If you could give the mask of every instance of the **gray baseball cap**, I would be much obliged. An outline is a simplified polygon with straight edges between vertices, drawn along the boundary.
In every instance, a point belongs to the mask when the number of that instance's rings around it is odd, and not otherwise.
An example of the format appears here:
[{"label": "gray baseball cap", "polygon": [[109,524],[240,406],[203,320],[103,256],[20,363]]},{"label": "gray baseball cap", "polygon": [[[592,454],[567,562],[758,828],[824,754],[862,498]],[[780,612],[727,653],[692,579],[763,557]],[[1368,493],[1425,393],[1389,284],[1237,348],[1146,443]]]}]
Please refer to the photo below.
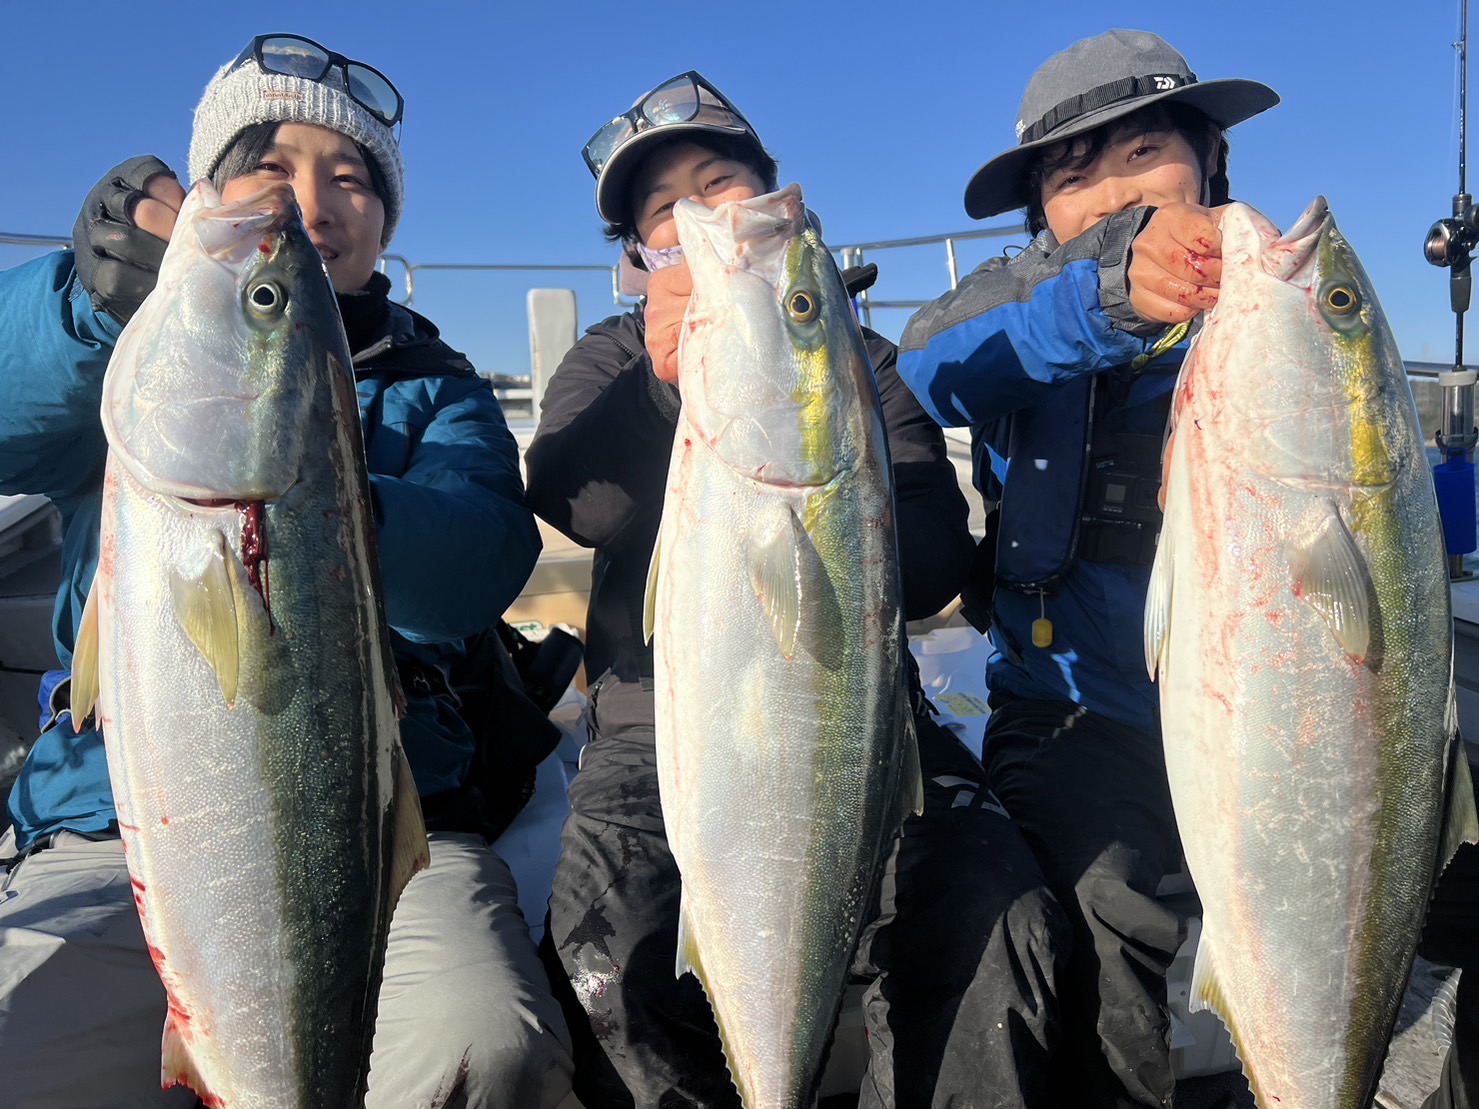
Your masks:
[{"label": "gray baseball cap", "polygon": [[1030,78],[1015,125],[1019,144],[997,156],[978,169],[966,187],[964,201],[967,214],[977,220],[1028,205],[1027,171],[1037,150],[1087,132],[1160,101],[1176,101],[1197,108],[1224,130],[1279,103],[1279,96],[1270,87],[1256,81],[1233,79],[1200,82],[1180,53],[1154,33],[1126,30],[1112,30],[1076,43],[1049,58]]}]

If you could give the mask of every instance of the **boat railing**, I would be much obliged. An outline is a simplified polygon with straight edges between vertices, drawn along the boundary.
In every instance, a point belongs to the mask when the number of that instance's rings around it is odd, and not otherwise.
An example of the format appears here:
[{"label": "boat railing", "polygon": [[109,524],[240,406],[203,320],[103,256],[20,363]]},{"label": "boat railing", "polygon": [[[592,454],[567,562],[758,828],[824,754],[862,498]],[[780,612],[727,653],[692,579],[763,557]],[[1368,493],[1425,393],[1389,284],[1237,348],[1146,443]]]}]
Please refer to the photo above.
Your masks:
[{"label": "boat railing", "polygon": [[[955,289],[959,283],[959,266],[956,245],[963,241],[1019,236],[1024,234],[1020,222],[945,234],[831,246],[832,250],[839,255],[842,268],[865,265],[868,253],[879,251],[934,246],[943,246],[950,289]],[[857,297],[860,316],[864,325],[872,327],[872,309],[917,309],[924,306],[929,300],[887,300],[873,297],[870,290],[865,290]]]},{"label": "boat railing", "polygon": [[[627,307],[636,302],[621,294],[619,265],[552,263],[463,263],[417,262],[401,254],[384,254],[379,267],[388,276],[398,268],[405,303],[411,303],[416,295],[416,274],[431,272],[609,273],[612,304]],[[1005,224],[937,235],[848,243],[831,247],[844,268],[863,265],[876,252],[941,247],[951,289],[958,285],[960,276],[957,246],[961,242],[1023,235],[1020,224]],[[1408,361],[1406,370],[1413,382],[1425,428],[1431,435],[1430,421],[1441,412],[1438,385],[1438,375],[1452,370],[1451,366],[1437,363]],[[43,250],[71,247],[71,237],[0,231],[0,245]],[[858,297],[859,311],[864,323],[871,326],[873,309],[917,309],[929,300],[887,299],[873,296],[870,289]],[[528,405],[529,375],[497,373],[488,375],[510,399]]]},{"label": "boat railing", "polygon": [[[402,302],[410,306],[415,300],[417,275],[430,272],[535,273],[605,273],[609,275],[611,300],[614,305],[628,307],[635,302],[621,292],[621,268],[619,264],[551,263],[460,263],[415,261],[399,252],[381,255],[378,268],[389,276],[398,275]],[[1018,236],[1022,234],[1021,224],[1013,223],[933,235],[832,245],[831,249],[838,257],[842,268],[865,265],[870,254],[903,249],[941,247],[950,289],[954,289],[959,283],[958,243],[967,241]],[[872,327],[873,309],[916,309],[928,303],[927,299],[886,299],[875,296],[871,290],[864,290],[857,298],[860,315],[865,325]],[[43,249],[71,247],[71,237],[27,234],[0,231],[0,244]]]},{"label": "boat railing", "polygon": [[15,233],[0,231],[0,245],[8,245],[49,249],[56,248],[67,249],[71,247],[72,243],[70,236],[52,236]]},{"label": "boat railing", "polygon": [[416,274],[423,272],[475,272],[498,273],[516,272],[547,273],[570,272],[607,272],[610,276],[613,303],[619,305],[633,303],[624,299],[620,290],[620,271],[618,265],[547,263],[431,263],[413,262],[401,254],[382,254],[377,268],[388,276],[391,265],[401,267],[404,293],[402,303],[409,305],[414,303]]}]

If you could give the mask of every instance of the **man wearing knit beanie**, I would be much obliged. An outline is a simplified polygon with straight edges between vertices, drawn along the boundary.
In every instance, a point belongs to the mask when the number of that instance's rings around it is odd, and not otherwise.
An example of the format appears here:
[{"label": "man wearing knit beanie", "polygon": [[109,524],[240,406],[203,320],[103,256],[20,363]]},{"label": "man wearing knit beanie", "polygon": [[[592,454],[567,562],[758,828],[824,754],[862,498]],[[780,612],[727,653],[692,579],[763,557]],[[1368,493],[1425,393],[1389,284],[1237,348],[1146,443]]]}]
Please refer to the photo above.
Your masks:
[{"label": "man wearing knit beanie", "polygon": [[[362,66],[346,59],[328,66],[319,79],[264,69],[253,49],[261,42],[318,45],[282,35],[261,37],[237,59],[221,67],[207,85],[196,108],[189,157],[189,181],[216,177],[223,161],[244,134],[263,124],[298,123],[321,127],[350,138],[370,160],[371,185],[384,206],[384,224],[378,240],[381,251],[391,242],[403,209],[404,168],[394,126],[359,100],[346,66]],[[103,178],[88,195],[73,231],[79,274],[96,307],[125,324],[152,287],[184,193],[170,168],[156,157],[144,156],[124,161]],[[293,54],[282,48],[271,56],[285,68],[294,68]],[[395,118],[399,118],[399,95],[384,77],[384,97],[395,97]]]},{"label": "man wearing knit beanie", "polygon": [[341,71],[331,68],[321,81],[287,74],[263,71],[254,60],[223,66],[208,84],[194,114],[194,127],[189,153],[190,180],[212,177],[231,144],[253,124],[293,122],[320,126],[348,136],[374,160],[384,187],[385,223],[380,245],[383,250],[392,238],[402,212],[404,189],[403,162],[394,131],[346,92]]},{"label": "man wearing knit beanie", "polygon": [[[391,647],[406,697],[400,731],[425,815],[432,864],[408,883],[391,918],[365,1102],[368,1109],[451,1103],[477,1109],[554,1109],[572,1089],[569,1036],[518,906],[516,882],[492,844],[526,799],[520,789],[559,736],[500,666],[482,642],[497,641],[496,622],[527,580],[541,545],[519,474],[518,451],[490,387],[429,321],[389,298],[390,282],[374,266],[402,211],[403,167],[395,133],[402,97],[381,73],[295,35],[260,36],[211,79],[197,109],[189,160],[192,177],[210,177],[226,199],[243,198],[278,180],[291,184],[334,288],[353,363]],[[168,1006],[134,907],[99,727],[74,728],[67,706],[68,672],[55,671],[43,683],[49,716],[9,797],[12,826],[0,839],[0,1006],[3,1105],[193,1105],[194,1095],[160,1088],[160,1037]],[[45,493],[60,509],[65,537],[53,631],[58,658],[70,662],[96,563],[105,441],[99,417],[103,374],[122,327],[150,291],[185,191],[158,158],[136,158],[116,168],[89,194],[76,231],[76,252],[61,251],[0,274],[0,493]],[[448,688],[448,672],[489,685],[492,707],[476,718]],[[219,837],[260,815],[221,813]],[[282,957],[263,950],[264,969]]]}]

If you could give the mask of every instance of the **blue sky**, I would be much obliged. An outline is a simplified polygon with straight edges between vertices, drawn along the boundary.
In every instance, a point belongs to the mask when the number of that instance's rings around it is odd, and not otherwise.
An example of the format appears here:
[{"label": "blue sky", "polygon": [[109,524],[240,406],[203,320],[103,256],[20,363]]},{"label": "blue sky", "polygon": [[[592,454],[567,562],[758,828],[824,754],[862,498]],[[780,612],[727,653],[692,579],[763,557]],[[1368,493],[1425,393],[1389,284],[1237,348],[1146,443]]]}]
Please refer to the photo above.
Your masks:
[{"label": "blue sky", "polygon": [[[1112,26],[1154,30],[1180,48],[1201,78],[1247,77],[1279,90],[1284,103],[1230,132],[1232,192],[1286,227],[1321,192],[1371,274],[1405,356],[1438,362],[1453,358],[1453,329],[1446,274],[1426,264],[1419,249],[1429,223],[1448,212],[1456,182],[1458,0],[1360,1],[1342,7],[1287,0],[1182,6],[1053,0],[1024,4],[975,0],[793,5],[400,2],[302,3],[293,8],[196,4],[150,10],[79,0],[67,4],[1,0],[0,68],[11,91],[6,127],[12,158],[0,182],[0,231],[66,234],[89,187],[110,166],[134,153],[155,152],[183,173],[193,107],[210,75],[257,33],[295,30],[385,71],[406,95],[407,210],[391,251],[421,263],[608,263],[615,251],[603,242],[580,146],[593,130],[664,78],[693,67],[702,71],[741,107],[780,161],[782,180],[800,182],[832,245],[971,229],[960,200],[969,173],[1013,141],[1012,126],[1026,79],[1047,54]],[[485,370],[528,370],[524,291],[532,284],[575,286],[583,325],[614,312],[603,277],[424,275],[415,303]],[[931,298],[947,286],[943,251],[880,253],[880,297]],[[896,339],[908,314],[882,311],[874,325]],[[966,268],[1002,246],[991,241],[961,247]],[[37,253],[0,247],[0,268]],[[1479,179],[1479,114],[1476,110],[1472,165]],[[1473,315],[1471,361],[1479,358],[1479,314]]]}]

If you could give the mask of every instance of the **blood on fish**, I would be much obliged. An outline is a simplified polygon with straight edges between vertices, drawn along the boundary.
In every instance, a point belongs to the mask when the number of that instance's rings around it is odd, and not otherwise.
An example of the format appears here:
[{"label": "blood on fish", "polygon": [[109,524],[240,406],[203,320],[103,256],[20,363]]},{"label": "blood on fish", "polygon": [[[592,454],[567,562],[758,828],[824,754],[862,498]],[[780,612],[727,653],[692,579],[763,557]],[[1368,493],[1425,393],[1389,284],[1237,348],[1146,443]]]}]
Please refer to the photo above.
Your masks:
[{"label": "blood on fish", "polygon": [[271,624],[271,611],[267,573],[268,551],[267,534],[264,527],[264,503],[259,501],[237,503],[237,508],[242,513],[241,560],[247,571],[249,582],[261,596]]}]

